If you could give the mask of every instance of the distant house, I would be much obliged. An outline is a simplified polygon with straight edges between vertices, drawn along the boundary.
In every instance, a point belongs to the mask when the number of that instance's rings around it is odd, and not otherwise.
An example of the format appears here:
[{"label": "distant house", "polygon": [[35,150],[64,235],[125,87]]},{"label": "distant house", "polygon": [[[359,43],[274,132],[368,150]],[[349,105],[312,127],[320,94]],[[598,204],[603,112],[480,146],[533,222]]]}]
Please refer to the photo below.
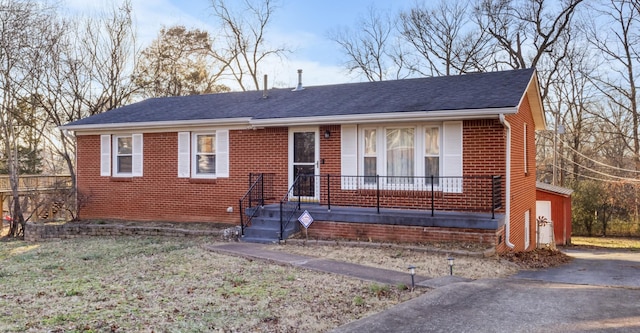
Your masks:
[{"label": "distant house", "polygon": [[536,196],[534,131],[546,128],[536,72],[532,69],[454,76],[343,84],[258,91],[150,99],[67,124],[61,128],[75,132],[77,139],[77,184],[79,192],[88,198],[82,211],[82,219],[104,219],[192,221],[241,223],[247,240],[279,240],[296,231],[303,211],[310,213],[301,220],[312,223],[307,230],[310,238],[347,238],[374,241],[465,241],[485,243],[500,251],[532,249],[535,245]]}]

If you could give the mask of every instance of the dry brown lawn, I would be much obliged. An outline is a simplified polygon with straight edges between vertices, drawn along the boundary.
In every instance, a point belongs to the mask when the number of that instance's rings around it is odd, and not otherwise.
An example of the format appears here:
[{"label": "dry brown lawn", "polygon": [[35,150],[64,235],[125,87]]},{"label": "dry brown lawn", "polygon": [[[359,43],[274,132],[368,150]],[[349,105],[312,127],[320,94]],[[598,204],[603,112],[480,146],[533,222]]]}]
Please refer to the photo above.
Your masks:
[{"label": "dry brown lawn", "polygon": [[[429,291],[421,288],[411,292],[404,286],[386,286],[351,278],[219,254],[205,250],[203,245],[216,243],[216,238],[122,237],[118,238],[84,238],[38,243],[28,243],[21,241],[0,241],[0,332],[322,332],[381,311]],[[273,245],[272,249],[341,260],[406,272],[408,264],[415,265],[419,275],[436,277],[448,274],[447,255],[390,247],[370,248],[343,246],[325,246]],[[454,274],[471,278],[498,277],[516,272],[514,265],[498,259],[455,256]]]},{"label": "dry brown lawn", "polygon": [[405,248],[383,244],[376,246],[353,246],[348,243],[332,245],[316,245],[312,244],[277,245],[271,246],[270,249],[285,251],[298,254],[345,261],[369,266],[407,272],[410,265],[416,266],[416,274],[429,277],[440,277],[450,274],[447,258],[454,257],[454,265],[453,269],[454,275],[473,279],[502,277],[517,273],[517,266],[505,260],[501,260],[494,256],[488,258],[455,254],[454,251],[465,244],[452,244],[450,247],[452,251],[448,253],[446,251],[436,252],[424,251],[429,247],[409,246]]}]

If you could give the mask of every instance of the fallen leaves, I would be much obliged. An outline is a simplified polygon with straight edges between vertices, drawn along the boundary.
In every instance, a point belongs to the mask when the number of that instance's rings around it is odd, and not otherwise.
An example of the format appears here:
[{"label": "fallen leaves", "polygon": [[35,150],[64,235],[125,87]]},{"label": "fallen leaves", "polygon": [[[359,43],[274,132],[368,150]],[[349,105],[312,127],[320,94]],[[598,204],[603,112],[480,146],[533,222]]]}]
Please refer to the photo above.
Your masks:
[{"label": "fallen leaves", "polygon": [[557,250],[547,249],[536,249],[536,250],[524,252],[511,252],[503,254],[500,257],[518,265],[520,268],[527,269],[537,269],[555,267],[571,261],[571,257]]}]

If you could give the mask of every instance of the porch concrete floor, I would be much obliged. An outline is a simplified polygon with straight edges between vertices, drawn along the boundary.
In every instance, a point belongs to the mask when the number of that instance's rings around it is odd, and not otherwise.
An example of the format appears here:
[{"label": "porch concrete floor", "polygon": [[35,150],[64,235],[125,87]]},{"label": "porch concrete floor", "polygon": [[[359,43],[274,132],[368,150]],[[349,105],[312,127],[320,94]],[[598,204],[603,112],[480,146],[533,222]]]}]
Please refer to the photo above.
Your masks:
[{"label": "porch concrete floor", "polygon": [[[434,211],[433,217],[430,210],[397,209],[389,208],[380,208],[380,212],[374,207],[331,206],[331,210],[325,205],[309,203],[302,203],[299,212],[293,213],[293,219],[297,219],[305,210],[317,221],[351,222],[356,223],[383,224],[412,226],[435,227],[463,228],[492,230],[496,230],[504,224],[504,214],[496,214],[494,219],[491,213],[475,212],[447,211]],[[273,214],[279,214],[279,204],[264,205],[264,210]]]}]

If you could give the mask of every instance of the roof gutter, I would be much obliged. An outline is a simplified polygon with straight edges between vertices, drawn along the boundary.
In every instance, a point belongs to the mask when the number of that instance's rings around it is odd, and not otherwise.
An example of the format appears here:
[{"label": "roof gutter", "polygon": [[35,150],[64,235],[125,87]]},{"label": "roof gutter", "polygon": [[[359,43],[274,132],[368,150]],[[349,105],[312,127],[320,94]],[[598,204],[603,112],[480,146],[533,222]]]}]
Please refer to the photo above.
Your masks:
[{"label": "roof gutter", "polygon": [[505,193],[505,243],[509,248],[513,249],[516,245],[510,242],[510,211],[511,201],[510,199],[511,195],[510,191],[511,187],[511,127],[510,123],[506,120],[504,114],[500,114],[499,117],[501,123],[505,126],[507,130],[506,155],[506,170]]},{"label": "roof gutter", "polygon": [[62,125],[57,128],[61,130],[74,131],[89,131],[112,130],[141,130],[174,129],[178,127],[214,126],[242,126],[246,127],[250,125],[251,117],[244,117],[242,118],[206,119],[170,121],[144,122],[131,122],[121,123],[99,124],[73,125]]},{"label": "roof gutter", "polygon": [[498,118],[500,114],[513,114],[517,113],[517,107],[506,107],[504,108],[476,109],[434,111],[393,112],[372,114],[361,114],[339,115],[323,116],[301,117],[278,118],[258,119],[251,119],[250,124],[255,127],[284,126],[299,126],[339,124],[355,124],[397,121],[441,121],[467,119],[477,119]]}]

